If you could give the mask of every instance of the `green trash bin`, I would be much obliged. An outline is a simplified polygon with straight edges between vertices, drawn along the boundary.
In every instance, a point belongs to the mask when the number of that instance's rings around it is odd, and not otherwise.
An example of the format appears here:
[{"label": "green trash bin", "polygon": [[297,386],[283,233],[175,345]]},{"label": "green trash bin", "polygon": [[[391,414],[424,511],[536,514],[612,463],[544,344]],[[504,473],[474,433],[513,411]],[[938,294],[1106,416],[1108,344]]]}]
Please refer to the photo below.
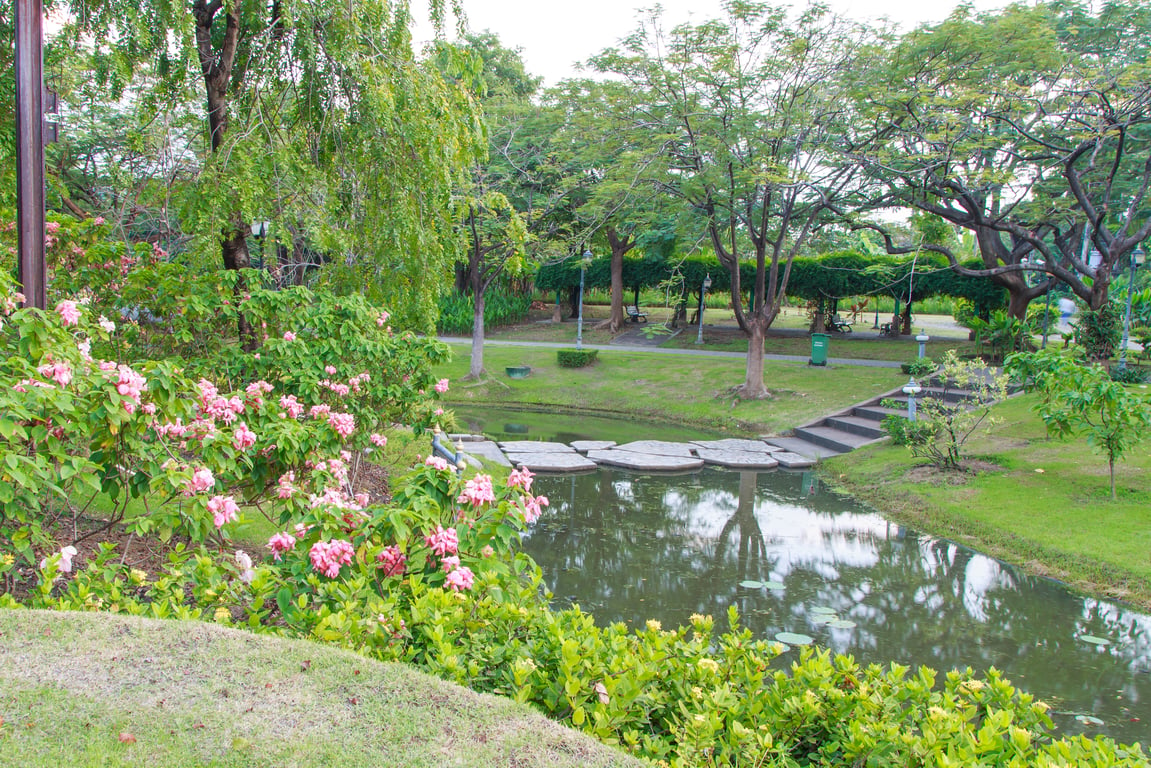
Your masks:
[{"label": "green trash bin", "polygon": [[829,340],[831,336],[821,333],[813,333],[811,337],[811,358],[809,362],[811,365],[824,366],[827,364]]}]

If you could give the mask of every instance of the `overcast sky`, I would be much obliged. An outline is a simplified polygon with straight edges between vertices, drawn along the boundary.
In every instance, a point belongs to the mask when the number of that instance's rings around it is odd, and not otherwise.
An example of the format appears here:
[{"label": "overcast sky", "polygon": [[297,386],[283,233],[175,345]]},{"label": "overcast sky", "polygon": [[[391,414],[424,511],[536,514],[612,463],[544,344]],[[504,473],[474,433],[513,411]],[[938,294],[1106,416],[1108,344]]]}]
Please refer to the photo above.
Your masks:
[{"label": "overcast sky", "polygon": [[[635,28],[638,10],[656,5],[653,0],[462,0],[471,31],[489,30],[497,34],[504,46],[522,49],[522,56],[529,73],[545,77],[545,85],[551,85],[564,78],[578,74],[574,66],[615,43]],[[887,17],[907,30],[921,23],[941,21],[959,4],[958,0],[828,0],[833,10],[856,19],[867,21]],[[668,28],[685,21],[701,21],[721,15],[721,0],[661,0]],[[1007,5],[1007,0],[975,0],[974,5],[981,10]]]}]

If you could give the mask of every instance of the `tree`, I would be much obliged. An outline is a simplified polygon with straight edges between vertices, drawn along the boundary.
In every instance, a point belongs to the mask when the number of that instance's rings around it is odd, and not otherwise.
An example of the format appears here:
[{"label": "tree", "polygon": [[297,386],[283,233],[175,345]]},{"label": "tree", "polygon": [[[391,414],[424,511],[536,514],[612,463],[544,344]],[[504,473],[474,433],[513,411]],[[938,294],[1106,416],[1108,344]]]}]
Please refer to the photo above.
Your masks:
[{"label": "tree", "polygon": [[[1095,13],[1079,2],[1051,2],[977,15],[964,5],[942,24],[924,27],[905,36],[876,71],[860,72],[859,104],[871,137],[850,153],[848,164],[860,163],[877,187],[873,206],[908,206],[973,232],[983,264],[978,270],[963,266],[953,246],[927,242],[921,247],[947,255],[955,271],[989,277],[1010,291],[1009,314],[1022,320],[1028,303],[1062,281],[1094,311],[1105,305],[1112,276],[1139,242],[1151,235],[1151,219],[1145,201],[1151,177],[1151,92],[1146,74],[1151,5],[1140,1],[1104,4]],[[904,253],[917,246],[897,246],[888,238],[889,252]],[[1041,272],[1044,279],[1032,285],[1028,272]],[[1099,255],[1094,261],[1087,254],[1092,246]]]},{"label": "tree", "polygon": [[[730,272],[734,310],[740,327],[750,336],[745,381],[738,391],[742,397],[757,398],[768,394],[763,378],[763,340],[786,295],[791,262],[807,240],[842,205],[855,172],[851,166],[827,163],[827,150],[843,133],[847,116],[841,89],[844,76],[860,54],[867,34],[861,29],[829,15],[823,6],[811,6],[792,19],[786,10],[756,3],[730,2],[726,19],[681,26],[665,34],[657,11],[617,48],[593,58],[595,68],[615,75],[643,93],[645,102],[632,116],[632,128],[663,153],[662,191],[679,197],[693,211],[721,263]],[[740,264],[749,258],[757,264],[750,312],[741,305]]]},{"label": "tree", "polygon": [[[77,30],[95,39],[96,72],[116,97],[136,71],[145,75],[151,91],[139,104],[145,110],[200,90],[205,128],[195,149],[202,158],[199,175],[181,203],[182,225],[194,235],[191,246],[203,255],[215,251],[229,270],[250,266],[247,238],[252,219],[271,220],[270,251],[299,248],[303,241],[327,256],[327,280],[390,303],[399,321],[428,328],[442,281],[427,276],[447,274],[451,256],[450,191],[479,146],[473,101],[464,89],[444,80],[437,68],[418,61],[411,50],[408,3],[365,0],[350,4],[313,0],[279,0],[265,5],[233,0],[196,0],[184,7],[157,0],[77,0],[69,5]],[[441,22],[446,2],[432,2],[432,17]],[[241,335],[251,343],[251,330],[241,323]]]}]

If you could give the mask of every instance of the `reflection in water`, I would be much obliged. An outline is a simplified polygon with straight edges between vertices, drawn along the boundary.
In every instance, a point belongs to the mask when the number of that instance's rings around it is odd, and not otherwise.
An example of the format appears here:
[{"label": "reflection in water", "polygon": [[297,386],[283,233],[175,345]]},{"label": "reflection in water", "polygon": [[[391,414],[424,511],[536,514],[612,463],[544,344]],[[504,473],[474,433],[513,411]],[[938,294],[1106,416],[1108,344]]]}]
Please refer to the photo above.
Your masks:
[{"label": "reflection in water", "polygon": [[[1106,721],[1101,731],[1123,741],[1148,741],[1151,734],[1151,618],[1106,602],[1074,596],[1055,582],[1029,576],[946,540],[924,538],[867,511],[845,497],[819,491],[803,474],[735,472],[708,469],[685,476],[642,476],[602,467],[598,472],[576,477],[538,477],[535,486],[553,505],[525,539],[525,548],[537,561],[558,601],[577,602],[603,622],[623,621],[638,625],[653,617],[669,625],[686,622],[692,613],[711,614],[723,622],[728,606],[737,605],[745,625],[764,637],[784,630],[812,635],[818,643],[866,662],[923,664],[942,670],[966,666],[1003,669],[1012,681],[1055,706],[1058,724],[1072,731],[1080,728],[1073,715],[1090,714]],[[746,580],[783,583],[782,589],[739,586]],[[815,608],[847,621],[831,627]],[[1107,639],[1106,647],[1083,641],[1083,635]]]}]

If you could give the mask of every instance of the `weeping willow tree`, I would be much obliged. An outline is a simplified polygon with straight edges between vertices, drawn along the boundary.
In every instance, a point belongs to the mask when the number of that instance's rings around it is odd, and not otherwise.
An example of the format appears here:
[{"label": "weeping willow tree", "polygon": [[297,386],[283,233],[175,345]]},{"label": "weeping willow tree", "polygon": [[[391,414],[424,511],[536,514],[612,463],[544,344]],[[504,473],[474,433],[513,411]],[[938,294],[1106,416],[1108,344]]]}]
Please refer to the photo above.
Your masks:
[{"label": "weeping willow tree", "polygon": [[[252,265],[248,244],[253,220],[271,222],[263,250],[271,270],[308,261],[323,266],[322,279],[342,290],[361,290],[388,304],[401,324],[430,330],[437,298],[454,261],[450,198],[452,188],[483,147],[483,131],[466,83],[479,74],[466,56],[453,57],[447,45],[435,67],[415,56],[408,0],[190,0],[76,0],[69,4],[76,44],[92,46],[93,78],[107,85],[109,98],[117,98],[130,83],[147,83],[137,107],[160,112],[178,103],[201,103],[202,131],[188,140],[187,150],[199,156],[198,173],[175,200],[194,252],[236,271]],[[442,30],[446,13],[461,14],[456,0],[431,0],[431,15],[437,30]],[[241,322],[241,336],[251,340],[251,331]],[[443,73],[445,56],[455,71]]]}]

